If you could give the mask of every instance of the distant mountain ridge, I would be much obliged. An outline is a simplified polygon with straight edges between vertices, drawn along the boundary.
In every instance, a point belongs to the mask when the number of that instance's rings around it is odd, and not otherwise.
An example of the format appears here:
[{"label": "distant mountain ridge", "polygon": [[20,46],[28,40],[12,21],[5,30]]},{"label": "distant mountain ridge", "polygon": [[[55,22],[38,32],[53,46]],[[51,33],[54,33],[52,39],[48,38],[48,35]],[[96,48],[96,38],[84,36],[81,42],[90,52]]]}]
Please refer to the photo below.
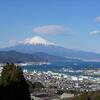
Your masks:
[{"label": "distant mountain ridge", "polygon": [[76,50],[65,48],[61,46],[59,46],[54,43],[48,41],[40,37],[31,37],[33,38],[29,38],[16,45],[9,47],[0,49],[0,51],[8,51],[12,50],[23,53],[33,54],[39,52],[47,53],[47,54],[55,56],[60,56],[65,58],[78,59],[86,61],[100,61],[100,54],[98,53],[89,52],[78,50]]},{"label": "distant mountain ridge", "polygon": [[50,55],[45,53],[39,52],[32,54],[22,53],[14,51],[0,51],[0,63],[14,62],[15,63],[21,63],[36,62],[55,62],[59,61],[57,62],[68,61],[79,61],[76,59],[69,59],[62,57]]}]

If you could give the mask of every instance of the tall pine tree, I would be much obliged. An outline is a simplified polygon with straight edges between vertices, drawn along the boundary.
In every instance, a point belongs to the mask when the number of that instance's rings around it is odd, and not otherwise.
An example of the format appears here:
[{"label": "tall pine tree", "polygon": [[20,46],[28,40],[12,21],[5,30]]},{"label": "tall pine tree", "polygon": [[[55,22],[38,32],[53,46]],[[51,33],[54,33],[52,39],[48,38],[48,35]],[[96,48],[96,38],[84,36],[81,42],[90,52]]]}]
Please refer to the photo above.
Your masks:
[{"label": "tall pine tree", "polygon": [[22,71],[20,67],[13,64],[13,63],[11,64],[7,63],[6,66],[3,67],[3,70],[1,74],[0,81],[0,100],[31,100],[30,97],[29,88],[28,90],[28,85],[25,79]]}]

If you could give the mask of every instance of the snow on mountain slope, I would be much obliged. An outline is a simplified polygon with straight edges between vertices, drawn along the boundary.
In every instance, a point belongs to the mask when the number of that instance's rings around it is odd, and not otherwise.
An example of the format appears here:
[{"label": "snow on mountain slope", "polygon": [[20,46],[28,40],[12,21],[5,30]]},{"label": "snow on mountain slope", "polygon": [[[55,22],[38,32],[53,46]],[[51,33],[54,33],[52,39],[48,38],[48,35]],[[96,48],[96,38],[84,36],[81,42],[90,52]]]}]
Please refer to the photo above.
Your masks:
[{"label": "snow on mountain slope", "polygon": [[54,43],[50,42],[43,38],[39,36],[35,36],[35,37],[25,39],[25,40],[20,43],[24,44],[28,45],[26,44],[31,45],[38,45],[36,44],[45,45],[54,45]]}]

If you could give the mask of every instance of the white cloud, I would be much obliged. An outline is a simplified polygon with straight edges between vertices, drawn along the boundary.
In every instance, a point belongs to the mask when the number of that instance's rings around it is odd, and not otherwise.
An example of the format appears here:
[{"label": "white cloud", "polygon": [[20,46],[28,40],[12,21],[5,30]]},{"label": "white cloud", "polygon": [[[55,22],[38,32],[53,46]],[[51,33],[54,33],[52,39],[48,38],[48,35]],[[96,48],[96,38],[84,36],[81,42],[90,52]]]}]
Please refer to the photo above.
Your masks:
[{"label": "white cloud", "polygon": [[[19,43],[19,41],[15,39],[9,39],[11,40],[6,40],[4,44],[5,45],[8,47],[11,46],[15,45]],[[3,47],[5,47],[4,45]]]},{"label": "white cloud", "polygon": [[100,16],[97,16],[96,18],[96,22],[100,23]]},{"label": "white cloud", "polygon": [[10,44],[12,43],[15,44],[18,42],[16,39],[12,39],[7,42]]},{"label": "white cloud", "polygon": [[96,31],[92,31],[91,30],[90,35],[99,35],[100,33],[100,31],[98,30],[94,30]]},{"label": "white cloud", "polygon": [[45,25],[47,26],[42,26],[33,28],[33,32],[35,33],[42,34],[60,34],[67,33],[67,34],[71,32],[71,29],[67,27],[59,25]]}]

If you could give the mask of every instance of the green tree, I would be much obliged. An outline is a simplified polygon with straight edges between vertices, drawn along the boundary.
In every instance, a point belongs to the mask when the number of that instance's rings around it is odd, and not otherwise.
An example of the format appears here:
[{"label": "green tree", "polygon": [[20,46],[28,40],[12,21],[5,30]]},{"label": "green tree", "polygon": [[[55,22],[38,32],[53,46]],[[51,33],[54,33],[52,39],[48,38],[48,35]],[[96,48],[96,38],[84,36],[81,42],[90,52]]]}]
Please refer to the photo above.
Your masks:
[{"label": "green tree", "polygon": [[7,63],[6,66],[5,65],[1,74],[0,83],[0,100],[31,100],[30,97],[29,88],[28,90],[28,85],[25,79],[22,71],[20,67],[15,65],[12,63],[11,64]]}]

